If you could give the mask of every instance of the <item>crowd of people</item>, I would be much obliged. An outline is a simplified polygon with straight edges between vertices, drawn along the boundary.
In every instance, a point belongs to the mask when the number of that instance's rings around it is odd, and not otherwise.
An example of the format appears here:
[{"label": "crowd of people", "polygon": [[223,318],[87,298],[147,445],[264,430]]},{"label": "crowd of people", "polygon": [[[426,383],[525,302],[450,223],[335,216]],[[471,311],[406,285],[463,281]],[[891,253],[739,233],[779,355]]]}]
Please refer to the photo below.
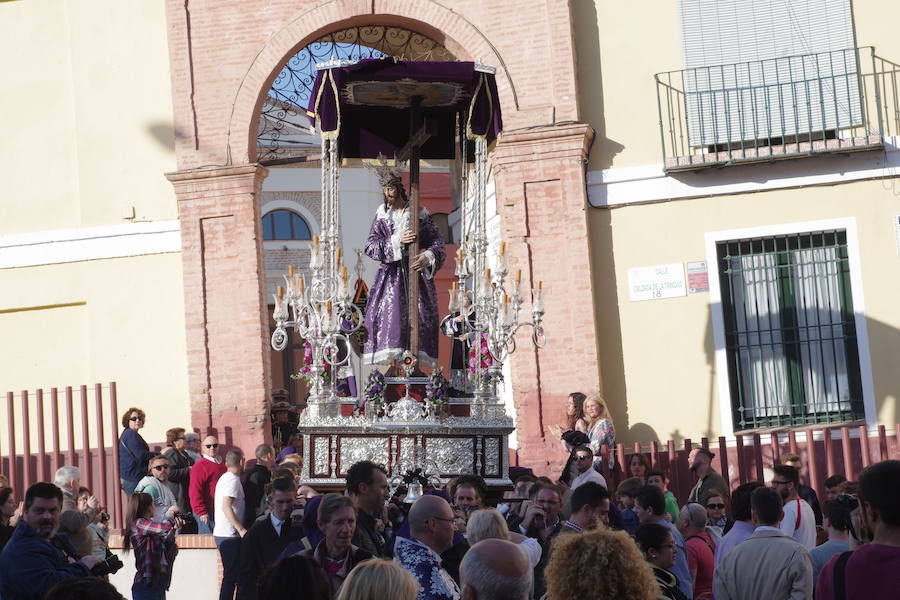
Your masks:
[{"label": "crowd of people", "polygon": [[[252,467],[238,447],[222,452],[215,436],[200,439],[178,428],[167,431],[167,451],[153,454],[139,433],[146,416],[132,407],[122,416],[121,486],[128,498],[122,551],[134,554],[133,600],[164,599],[177,569],[177,532],[211,533],[222,560],[219,599],[403,600],[660,599],[874,599],[895,597],[900,586],[900,460],[871,464],[854,483],[837,474],[825,480],[825,500],[800,482],[800,457],[783,454],[770,482],[748,482],[734,488],[712,468],[713,452],[698,447],[688,457],[697,482],[683,499],[668,490],[667,472],[651,466],[644,455],[634,453],[627,462],[628,477],[612,490],[600,472],[615,430],[601,398],[573,394],[563,439],[570,455],[564,474],[556,480],[526,472],[515,478],[513,489],[496,498],[478,475],[461,475],[442,488],[408,496],[405,488],[391,489],[385,467],[365,460],[348,468],[344,493],[322,493],[300,483],[301,448],[290,443],[279,450],[263,443],[255,449]],[[0,596],[4,600],[122,597],[107,581],[123,564],[108,548],[108,514],[84,486],[77,466],[58,468],[53,481],[32,484],[18,508],[8,482],[0,476]]]}]

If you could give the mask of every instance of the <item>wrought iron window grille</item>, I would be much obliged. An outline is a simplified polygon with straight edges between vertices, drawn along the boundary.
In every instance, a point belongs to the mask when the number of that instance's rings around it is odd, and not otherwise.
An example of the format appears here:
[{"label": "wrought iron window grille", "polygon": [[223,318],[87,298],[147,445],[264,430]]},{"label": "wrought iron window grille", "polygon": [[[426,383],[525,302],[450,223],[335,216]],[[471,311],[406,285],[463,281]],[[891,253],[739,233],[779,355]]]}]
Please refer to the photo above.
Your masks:
[{"label": "wrought iron window grille", "polygon": [[864,417],[856,328],[850,285],[846,233],[843,229],[810,233],[720,242],[717,246],[732,412],[736,430],[853,421]]},{"label": "wrought iron window grille", "polygon": [[287,61],[269,89],[260,114],[257,141],[257,161],[265,165],[283,164],[318,157],[321,144],[310,126],[306,114],[311,90],[316,77],[317,65],[334,62],[351,63],[362,59],[389,57],[405,60],[428,61],[453,61],[457,58],[438,42],[424,35],[406,28],[381,25],[365,25],[347,28],[327,34],[304,47]]}]

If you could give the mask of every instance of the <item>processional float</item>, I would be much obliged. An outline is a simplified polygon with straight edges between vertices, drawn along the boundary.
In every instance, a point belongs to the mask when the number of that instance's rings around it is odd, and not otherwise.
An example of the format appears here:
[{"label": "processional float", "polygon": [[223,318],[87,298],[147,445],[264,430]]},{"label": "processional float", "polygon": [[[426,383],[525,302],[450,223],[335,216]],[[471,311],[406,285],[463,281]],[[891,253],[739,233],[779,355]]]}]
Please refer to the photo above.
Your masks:
[{"label": "processional float", "polygon": [[[310,282],[292,268],[275,294],[273,349],[284,350],[288,339],[286,328],[294,328],[307,342],[311,351],[309,399],[298,426],[306,455],[302,472],[303,482],[324,488],[342,486],[349,466],[364,459],[385,465],[394,486],[404,479],[442,483],[460,474],[477,473],[492,487],[509,486],[508,437],[515,427],[498,394],[503,361],[515,350],[515,334],[521,327],[531,327],[534,346],[544,346],[542,289],[531,290],[531,323],[518,321],[525,302],[519,272],[510,278],[503,241],[494,255],[488,256],[486,201],[488,146],[502,130],[500,108],[493,68],[472,62],[424,62],[371,59],[354,62],[334,61],[320,64],[307,111],[321,138],[322,233],[314,242],[309,266]],[[414,399],[409,392],[411,386],[428,384],[432,396],[439,374],[426,375],[417,367],[419,327],[409,327],[402,375],[379,379],[382,386],[402,385],[406,393],[395,402],[369,402],[363,414],[344,415],[333,382],[322,377],[328,371],[335,373],[349,362],[349,337],[362,325],[361,309],[352,302],[346,267],[341,264],[341,227],[338,173],[342,158],[373,159],[386,156],[409,164],[409,215],[419,215],[419,161],[425,159],[455,160],[462,232],[448,308],[457,339],[463,339],[471,349],[470,393],[467,397]],[[418,324],[418,286],[407,281],[409,324]],[[412,242],[407,255],[416,257],[418,241]],[[417,235],[418,218],[409,219]],[[445,404],[452,404],[456,414],[448,414]]]}]

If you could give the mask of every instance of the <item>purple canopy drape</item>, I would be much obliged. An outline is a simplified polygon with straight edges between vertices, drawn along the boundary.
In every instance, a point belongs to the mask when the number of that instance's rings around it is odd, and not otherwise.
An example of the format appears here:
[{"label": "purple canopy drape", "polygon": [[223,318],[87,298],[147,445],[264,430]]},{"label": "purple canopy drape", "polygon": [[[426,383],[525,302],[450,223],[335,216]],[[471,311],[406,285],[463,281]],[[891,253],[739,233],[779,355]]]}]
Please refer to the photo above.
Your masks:
[{"label": "purple canopy drape", "polygon": [[337,137],[342,158],[375,158],[380,154],[392,156],[407,143],[410,132],[410,99],[414,96],[422,97],[421,110],[424,116],[438,121],[437,133],[422,146],[421,157],[426,159],[451,158],[455,157],[454,136],[458,118],[469,136],[485,136],[489,144],[502,130],[500,104],[494,74],[477,70],[474,62],[398,61],[391,59],[366,59],[350,65],[320,70],[313,87],[307,112],[315,125],[317,119],[324,136]]}]

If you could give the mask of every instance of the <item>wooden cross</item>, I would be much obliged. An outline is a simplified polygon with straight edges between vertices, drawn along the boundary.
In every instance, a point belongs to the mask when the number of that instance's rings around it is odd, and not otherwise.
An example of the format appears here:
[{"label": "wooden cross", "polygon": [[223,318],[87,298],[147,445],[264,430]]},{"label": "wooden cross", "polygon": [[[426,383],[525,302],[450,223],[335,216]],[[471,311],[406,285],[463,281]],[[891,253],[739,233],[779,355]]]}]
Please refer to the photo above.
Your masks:
[{"label": "wooden cross", "polygon": [[437,133],[437,121],[433,119],[424,119],[421,110],[422,97],[416,95],[411,99],[410,114],[410,139],[397,154],[397,162],[409,160],[410,175],[409,212],[411,230],[415,238],[408,246],[408,259],[410,267],[407,271],[409,350],[413,357],[418,360],[419,352],[419,296],[418,273],[411,268],[412,262],[419,253],[419,204],[420,162],[421,146],[431,137]]}]

